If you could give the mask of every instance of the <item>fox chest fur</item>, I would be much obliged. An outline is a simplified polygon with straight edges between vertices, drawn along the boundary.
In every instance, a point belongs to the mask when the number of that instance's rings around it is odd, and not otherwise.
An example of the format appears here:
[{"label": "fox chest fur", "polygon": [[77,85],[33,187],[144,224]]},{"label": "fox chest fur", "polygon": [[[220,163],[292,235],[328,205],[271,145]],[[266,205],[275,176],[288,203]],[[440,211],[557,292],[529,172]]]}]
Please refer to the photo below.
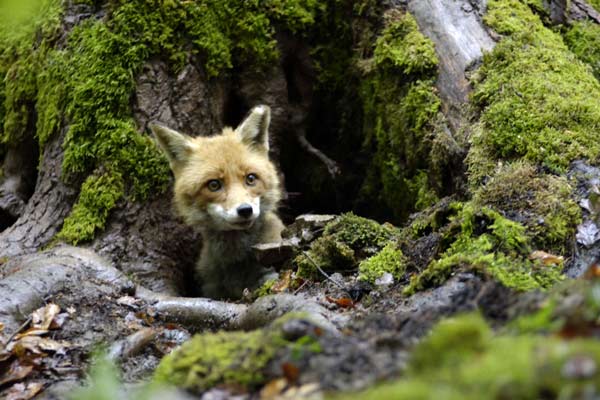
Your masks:
[{"label": "fox chest fur", "polygon": [[203,296],[214,298],[239,298],[245,288],[253,289],[259,285],[266,270],[255,261],[251,248],[255,243],[280,241],[283,225],[276,214],[277,204],[281,197],[280,185],[276,169],[268,156],[268,128],[270,120],[270,109],[266,106],[257,106],[236,129],[225,128],[221,134],[210,137],[190,137],[157,124],[151,124],[151,128],[168,158],[175,177],[174,200],[176,210],[186,223],[199,229],[203,238],[203,246],[196,270],[196,276],[201,286]]}]

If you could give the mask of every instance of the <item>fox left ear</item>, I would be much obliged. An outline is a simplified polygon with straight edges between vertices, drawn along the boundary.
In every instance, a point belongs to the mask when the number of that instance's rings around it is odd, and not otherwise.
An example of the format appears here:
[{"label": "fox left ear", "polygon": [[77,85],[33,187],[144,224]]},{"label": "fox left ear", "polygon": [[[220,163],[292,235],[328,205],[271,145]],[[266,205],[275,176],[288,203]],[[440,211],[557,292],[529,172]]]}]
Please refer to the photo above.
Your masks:
[{"label": "fox left ear", "polygon": [[260,105],[253,108],[250,113],[242,123],[237,127],[235,131],[239,138],[246,144],[261,151],[269,152],[268,131],[270,120],[270,108],[265,105]]},{"label": "fox left ear", "polygon": [[150,122],[149,127],[155,136],[159,145],[164,152],[174,173],[178,173],[179,169],[186,163],[193,149],[192,142],[189,137],[160,124],[156,122]]}]

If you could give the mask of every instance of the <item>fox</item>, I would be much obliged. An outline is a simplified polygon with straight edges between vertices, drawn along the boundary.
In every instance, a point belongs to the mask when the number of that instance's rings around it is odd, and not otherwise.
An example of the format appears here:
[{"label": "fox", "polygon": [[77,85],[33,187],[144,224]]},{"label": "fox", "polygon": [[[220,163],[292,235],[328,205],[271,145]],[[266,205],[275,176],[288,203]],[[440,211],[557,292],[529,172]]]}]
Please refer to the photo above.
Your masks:
[{"label": "fox", "polygon": [[261,285],[269,271],[257,262],[251,247],[257,243],[280,242],[284,226],[277,214],[277,208],[282,196],[278,171],[269,157],[269,140],[270,108],[265,105],[255,106],[237,128],[225,127],[219,135],[192,137],[169,128],[158,122],[149,123],[149,127],[167,158],[174,176],[173,202],[176,211],[186,224],[198,229],[202,238],[202,248],[195,269],[195,278],[199,282],[202,296],[217,299],[239,299],[246,288],[253,289]]}]

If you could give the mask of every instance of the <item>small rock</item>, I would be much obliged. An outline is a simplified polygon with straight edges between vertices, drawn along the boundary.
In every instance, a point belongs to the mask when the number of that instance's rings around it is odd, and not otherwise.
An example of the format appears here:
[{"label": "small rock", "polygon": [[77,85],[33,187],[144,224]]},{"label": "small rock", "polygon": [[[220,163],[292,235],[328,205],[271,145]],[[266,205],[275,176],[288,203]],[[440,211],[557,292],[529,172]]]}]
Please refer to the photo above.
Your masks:
[{"label": "small rock", "polygon": [[584,355],[581,355],[570,358],[564,365],[562,369],[562,374],[565,378],[570,379],[583,379],[590,378],[595,375],[597,370],[597,366],[595,360],[588,356]]},{"label": "small rock", "polygon": [[295,222],[304,227],[317,228],[322,228],[328,223],[334,220],[338,216],[334,215],[330,215],[324,214],[326,215],[314,214],[304,214],[297,217],[296,218]]},{"label": "small rock", "polygon": [[290,259],[294,256],[296,247],[291,240],[284,240],[280,242],[266,243],[255,244],[252,248],[257,261],[262,265],[269,266],[280,264]]},{"label": "small rock", "polygon": [[599,240],[599,235],[600,231],[594,222],[590,221],[586,221],[578,226],[576,236],[577,242],[587,247],[591,246]]},{"label": "small rock", "polygon": [[375,280],[375,284],[378,286],[388,286],[393,284],[394,282],[394,278],[392,274],[386,271],[383,275]]},{"label": "small rock", "polygon": [[314,325],[309,322],[310,321],[299,319],[293,319],[284,323],[282,327],[282,335],[285,339],[290,341],[294,341],[310,333],[314,329]]}]

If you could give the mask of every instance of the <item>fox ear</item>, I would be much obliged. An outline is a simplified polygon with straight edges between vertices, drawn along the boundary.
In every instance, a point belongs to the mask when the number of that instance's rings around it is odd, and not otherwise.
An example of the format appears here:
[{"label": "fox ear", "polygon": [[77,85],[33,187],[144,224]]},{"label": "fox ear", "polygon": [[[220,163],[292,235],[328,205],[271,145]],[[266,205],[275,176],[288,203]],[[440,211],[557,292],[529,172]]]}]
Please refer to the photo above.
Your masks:
[{"label": "fox ear", "polygon": [[270,108],[265,105],[260,105],[253,108],[250,113],[242,123],[234,130],[242,141],[242,142],[260,151],[268,152],[269,148],[268,135],[268,130],[270,122]]},{"label": "fox ear", "polygon": [[186,162],[192,150],[192,144],[189,137],[176,131],[154,122],[150,122],[149,127],[155,136],[160,146],[166,155],[170,163],[171,167],[174,171],[179,168],[182,164]]}]

